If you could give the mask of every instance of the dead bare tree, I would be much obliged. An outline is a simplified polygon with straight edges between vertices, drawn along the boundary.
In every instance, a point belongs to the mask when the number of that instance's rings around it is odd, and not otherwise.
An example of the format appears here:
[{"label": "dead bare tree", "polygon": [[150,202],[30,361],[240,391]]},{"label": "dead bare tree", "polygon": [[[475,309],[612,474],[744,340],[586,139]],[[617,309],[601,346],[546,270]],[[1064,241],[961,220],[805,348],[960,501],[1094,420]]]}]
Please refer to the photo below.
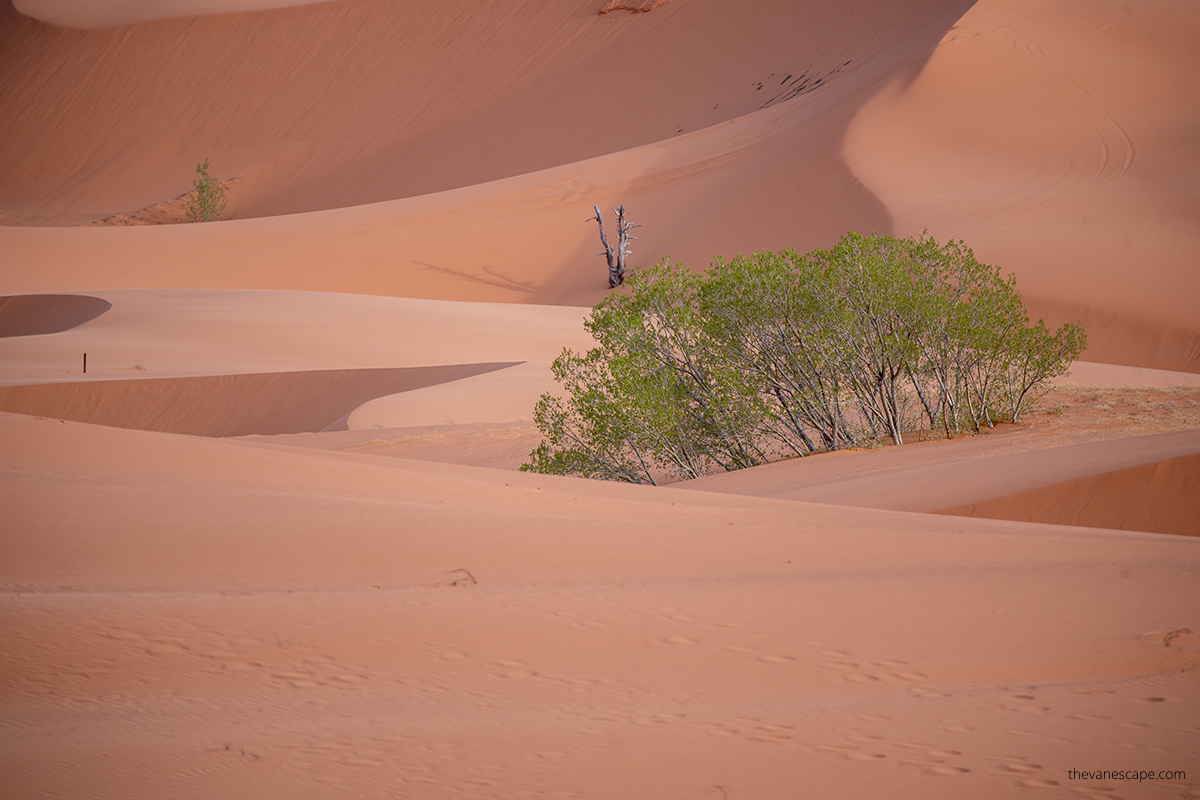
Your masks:
[{"label": "dead bare tree", "polygon": [[601,215],[598,206],[594,205],[595,216],[588,220],[594,219],[598,223],[600,238],[605,251],[609,273],[609,285],[611,289],[623,283],[625,278],[627,258],[630,252],[628,248],[628,242],[638,237],[631,236],[629,231],[642,225],[630,223],[625,216],[625,209],[623,205],[613,209],[617,218],[617,227],[618,241],[616,249],[608,241],[605,234]]}]

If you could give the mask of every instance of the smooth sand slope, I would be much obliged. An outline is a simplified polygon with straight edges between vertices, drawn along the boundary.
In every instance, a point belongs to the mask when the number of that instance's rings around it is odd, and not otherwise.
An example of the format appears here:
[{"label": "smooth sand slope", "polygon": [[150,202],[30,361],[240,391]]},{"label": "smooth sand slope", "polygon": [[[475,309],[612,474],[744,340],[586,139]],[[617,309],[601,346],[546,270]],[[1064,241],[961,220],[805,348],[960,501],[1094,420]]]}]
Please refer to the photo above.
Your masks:
[{"label": "smooth sand slope", "polygon": [[1028,2],[1024,0],[981,0],[956,24],[918,75],[899,77],[861,109],[847,133],[845,156],[856,177],[888,207],[898,233],[911,234],[926,229],[939,238],[964,238],[984,260],[1015,267],[1024,293],[1038,300],[1038,312],[1056,319],[1083,316],[1093,350],[1111,354],[1097,360],[1198,371],[1200,318],[1200,200],[1194,188],[1200,180],[1200,139],[1185,132],[1200,126],[1200,79],[1195,42],[1200,40],[1200,7],[1166,0],[1145,2]]},{"label": "smooth sand slope", "polygon": [[1040,439],[1035,428],[1012,432],[862,452],[846,452],[784,462],[682,482],[681,488],[874,508],[944,513],[1200,535],[1200,472],[1196,472],[1196,455],[1200,455],[1200,429],[1057,445]]},{"label": "smooth sand slope", "polygon": [[[320,795],[455,797],[796,797],[1003,797],[1114,788],[1106,782],[1068,782],[1067,767],[1099,764],[1191,769],[1199,738],[1195,673],[1198,540],[913,514],[608,484],[109,428],[0,414],[8,473],[2,487],[11,532],[3,539],[5,720],[4,774],[16,796],[227,797]],[[1171,779],[1117,796],[1178,797],[1195,783]]]},{"label": "smooth sand slope", "polygon": [[278,434],[347,429],[347,417],[366,401],[507,368],[517,363],[491,363],[364,370],[329,370],[243,374],[178,378],[80,382],[0,387],[0,410],[128,428],[221,437],[257,434]]},{"label": "smooth sand slope", "polygon": [[0,147],[3,221],[9,224],[74,224],[168,200],[190,189],[195,165],[207,155],[218,178],[245,175],[233,208],[244,218],[363,204],[467,186],[618,152],[722,123],[796,95],[835,95],[841,100],[911,57],[926,53],[967,8],[970,0],[922,0],[904,5],[868,0],[826,5],[762,0],[749,6],[704,0],[669,3],[649,14],[597,14],[604,4],[595,0],[429,3],[412,0],[356,0],[253,13],[208,16],[96,31],[56,29],[8,10],[3,14],[5,79],[0,104],[12,126]]},{"label": "smooth sand slope", "polygon": [[[1196,8],[1181,2],[926,0],[914,3],[673,0],[600,15],[605,0],[422,3],[404,0],[136,2],[25,1],[0,6],[0,594],[0,795],[17,797],[708,798],[1200,797],[1200,539],[1115,528],[1191,532],[1199,516],[1200,340],[1195,154]],[[606,293],[591,204],[626,204],[638,223],[635,262],[670,253],[699,269],[717,253],[830,245],[847,229],[966,237],[982,257],[1012,270],[1037,314],[1083,317],[1093,343],[1081,368],[1024,427],[990,436],[816,457],[664,488],[618,485],[513,472],[537,436],[527,418],[561,347],[586,348],[585,309]],[[239,219],[207,225],[141,224],[179,219],[196,163],[209,157]],[[1187,775],[1141,782],[1071,779],[1068,769],[1184,770]]]},{"label": "smooth sand slope", "polygon": [[1200,536],[1200,501],[1196,498],[1200,489],[1200,454],[1191,454],[1061,482],[1048,486],[946,509],[943,513],[967,516],[1149,531],[1183,535]]}]

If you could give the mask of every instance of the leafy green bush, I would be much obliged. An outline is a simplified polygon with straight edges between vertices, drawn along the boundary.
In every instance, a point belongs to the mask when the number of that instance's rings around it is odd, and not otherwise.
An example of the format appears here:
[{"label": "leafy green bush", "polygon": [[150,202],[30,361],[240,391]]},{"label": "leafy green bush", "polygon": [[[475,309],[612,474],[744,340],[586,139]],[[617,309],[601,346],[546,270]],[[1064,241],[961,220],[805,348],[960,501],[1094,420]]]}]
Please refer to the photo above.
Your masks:
[{"label": "leafy green bush", "polygon": [[552,367],[565,396],[543,395],[533,415],[545,439],[522,470],[655,484],[657,477],[698,478],[717,466],[729,471],[780,457],[861,445],[887,437],[897,444],[916,427],[939,429],[949,436],[1006,419],[1016,421],[1055,376],[1064,373],[1086,346],[1086,334],[1076,321],[1051,333],[1042,321],[1031,325],[1012,278],[1005,278],[996,267],[980,264],[961,241],[940,245],[931,238],[864,237],[851,232],[831,250],[767,252],[717,261],[705,275],[696,275],[667,260],[630,274],[627,292],[612,294],[595,307],[586,324],[597,346],[582,354],[564,350]]},{"label": "leafy green bush", "polygon": [[194,182],[194,193],[189,200],[186,210],[187,219],[191,222],[203,222],[224,220],[230,218],[226,212],[226,201],[224,191],[217,180],[209,176],[208,171],[209,163],[207,158],[202,164],[198,164],[196,170],[199,176]]}]

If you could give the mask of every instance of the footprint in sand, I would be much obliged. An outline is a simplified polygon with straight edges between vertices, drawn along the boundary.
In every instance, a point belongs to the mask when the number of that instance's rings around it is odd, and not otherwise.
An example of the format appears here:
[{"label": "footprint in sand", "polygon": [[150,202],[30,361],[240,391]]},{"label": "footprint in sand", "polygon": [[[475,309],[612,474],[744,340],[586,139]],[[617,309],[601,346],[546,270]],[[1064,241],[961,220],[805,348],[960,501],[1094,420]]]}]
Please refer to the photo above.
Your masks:
[{"label": "footprint in sand", "polygon": [[873,761],[886,759],[886,754],[855,750],[857,751],[848,752],[845,757],[850,760],[859,761]]},{"label": "footprint in sand", "polygon": [[941,776],[951,776],[969,773],[971,769],[947,765],[940,765],[928,768],[923,771],[927,774]]},{"label": "footprint in sand", "polygon": [[525,665],[520,662],[506,661],[495,661],[494,664],[501,667],[509,667],[506,670],[498,674],[498,677],[509,679],[523,679],[536,676],[538,672],[528,669]]},{"label": "footprint in sand", "polygon": [[1057,781],[1045,779],[1031,779],[1020,782],[1020,785],[1024,787],[1033,788],[1051,788],[1060,785]]},{"label": "footprint in sand", "polygon": [[1041,765],[1028,763],[1015,762],[1011,763],[1002,764],[1000,768],[1006,772],[1027,775],[1034,774],[1043,768]]},{"label": "footprint in sand", "polygon": [[103,634],[107,638],[122,641],[144,641],[144,636],[136,632],[123,629],[113,629]]},{"label": "footprint in sand", "polygon": [[853,673],[844,677],[847,682],[864,683],[878,682],[880,680],[877,676],[867,673]]},{"label": "footprint in sand", "polygon": [[740,731],[735,728],[717,727],[707,729],[707,734],[711,736],[715,736],[730,737],[739,735]]},{"label": "footprint in sand", "polygon": [[661,641],[668,644],[673,644],[684,645],[695,644],[697,640],[682,636],[673,636],[662,639]]}]

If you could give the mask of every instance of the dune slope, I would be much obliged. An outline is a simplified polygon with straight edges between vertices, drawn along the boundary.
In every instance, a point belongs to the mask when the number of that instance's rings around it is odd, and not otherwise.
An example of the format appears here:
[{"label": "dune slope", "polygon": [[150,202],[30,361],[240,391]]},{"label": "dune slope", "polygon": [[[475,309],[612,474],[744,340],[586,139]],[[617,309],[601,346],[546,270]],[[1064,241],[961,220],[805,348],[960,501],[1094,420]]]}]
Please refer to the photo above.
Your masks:
[{"label": "dune slope", "polygon": [[926,229],[939,238],[964,238],[983,259],[1016,269],[1023,293],[1036,300],[1036,313],[1056,321],[1082,316],[1093,348],[1111,362],[1200,372],[1200,225],[1200,200],[1193,188],[1200,179],[1200,140],[1190,134],[1200,122],[1200,107],[1190,99],[1200,93],[1200,58],[1193,44],[1200,39],[1200,7],[1170,2],[981,0],[955,25],[914,80],[899,79],[864,106],[847,132],[845,156],[856,176],[886,205],[899,233],[910,234]]},{"label": "dune slope", "polygon": [[13,124],[0,145],[0,220],[8,224],[72,224],[142,207],[188,191],[196,164],[210,156],[216,177],[245,176],[232,207],[244,218],[363,204],[466,186],[616,152],[724,122],[829,82],[871,59],[888,69],[889,48],[911,53],[930,46],[969,5],[968,0],[927,0],[901,5],[870,0],[824,5],[767,0],[749,6],[701,0],[665,5],[648,14],[600,14],[597,0],[558,2],[487,0],[467,5],[399,0],[360,0],[266,11],[161,21],[105,30],[60,30],[21,16],[5,4],[0,114]]},{"label": "dune slope", "polygon": [[3,541],[6,727],[5,774],[20,795],[235,797],[337,790],[361,796],[485,797],[572,793],[649,798],[681,790],[702,796],[718,787],[759,797],[792,797],[798,784],[826,796],[1005,797],[1020,789],[1063,787],[1068,764],[1118,761],[1132,745],[1152,750],[1167,769],[1186,762],[1197,744],[1195,668],[1198,540],[891,512],[605,484],[0,415],[5,442],[3,500],[15,533]]},{"label": "dune slope", "polygon": [[1114,528],[1196,536],[1200,536],[1200,455],[1194,454],[1060,482],[1049,486],[945,509],[942,513],[980,517]]},{"label": "dune slope", "polygon": [[262,373],[155,379],[149,378],[0,387],[0,410],[119,427],[217,437],[311,432],[346,428],[346,418],[363,403],[373,399],[515,366],[515,362],[379,369]]}]

